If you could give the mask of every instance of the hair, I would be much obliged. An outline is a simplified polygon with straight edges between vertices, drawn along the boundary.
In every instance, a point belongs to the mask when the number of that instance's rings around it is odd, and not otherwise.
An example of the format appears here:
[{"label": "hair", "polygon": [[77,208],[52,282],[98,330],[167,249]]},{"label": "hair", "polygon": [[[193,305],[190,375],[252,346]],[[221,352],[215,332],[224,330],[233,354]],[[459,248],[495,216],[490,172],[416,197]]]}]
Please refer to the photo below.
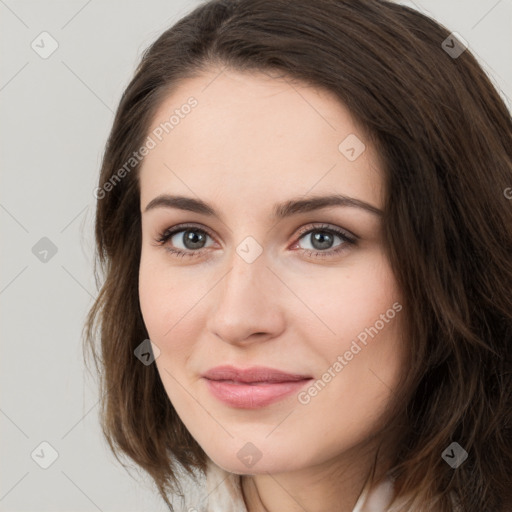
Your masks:
[{"label": "hair", "polygon": [[[383,430],[397,447],[387,465],[395,480],[396,511],[452,511],[455,502],[465,511],[502,512],[508,504],[512,463],[512,205],[506,192],[512,185],[512,119],[504,101],[469,49],[454,59],[442,47],[451,32],[432,19],[412,9],[383,0],[212,0],[201,4],[163,33],[146,51],[120,101],[105,150],[98,186],[107,191],[97,199],[95,227],[96,247],[95,273],[99,293],[84,326],[84,345],[92,355],[101,380],[101,426],[114,455],[125,454],[150,475],[171,511],[166,492],[179,490],[178,467],[205,472],[208,457],[183,424],[167,396],[155,364],[145,366],[134,355],[135,348],[148,336],[139,305],[138,279],[141,245],[140,191],[137,165],[112,187],[104,187],[143,144],[155,114],[165,98],[185,80],[213,69],[273,73],[330,91],[348,109],[379,153],[386,190],[383,225],[386,252],[403,298],[406,365]],[[468,459],[454,470],[440,455],[454,441],[468,453]],[[98,265],[103,278],[99,286]]]}]

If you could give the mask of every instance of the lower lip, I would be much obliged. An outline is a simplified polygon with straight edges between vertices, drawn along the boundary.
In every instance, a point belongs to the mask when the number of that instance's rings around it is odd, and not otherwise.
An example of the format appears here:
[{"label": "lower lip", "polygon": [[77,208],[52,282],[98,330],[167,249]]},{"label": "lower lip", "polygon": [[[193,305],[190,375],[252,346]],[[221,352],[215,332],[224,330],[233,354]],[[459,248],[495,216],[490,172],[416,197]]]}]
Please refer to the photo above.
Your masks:
[{"label": "lower lip", "polygon": [[255,409],[267,406],[280,400],[299,390],[312,379],[307,379],[296,381],[273,383],[243,384],[224,381],[217,381],[205,379],[207,385],[210,391],[215,397],[231,406],[236,408]]}]

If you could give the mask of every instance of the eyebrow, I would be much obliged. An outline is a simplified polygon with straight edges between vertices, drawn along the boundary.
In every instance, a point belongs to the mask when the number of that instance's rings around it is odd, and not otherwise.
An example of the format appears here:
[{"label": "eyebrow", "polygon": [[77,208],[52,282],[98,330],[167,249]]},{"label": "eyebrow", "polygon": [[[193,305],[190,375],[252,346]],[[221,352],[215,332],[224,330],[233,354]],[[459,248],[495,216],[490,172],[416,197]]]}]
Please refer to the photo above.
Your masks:
[{"label": "eyebrow", "polygon": [[[383,211],[368,203],[358,199],[339,194],[323,196],[314,196],[304,199],[304,196],[294,198],[273,206],[273,218],[278,219],[282,219],[296,214],[305,213],[329,207],[349,207],[358,208],[378,216],[383,216]],[[163,194],[156,197],[149,202],[144,211],[145,212],[158,208],[172,208],[189,211],[209,216],[220,217],[213,207],[202,200],[183,196],[176,196]]]}]

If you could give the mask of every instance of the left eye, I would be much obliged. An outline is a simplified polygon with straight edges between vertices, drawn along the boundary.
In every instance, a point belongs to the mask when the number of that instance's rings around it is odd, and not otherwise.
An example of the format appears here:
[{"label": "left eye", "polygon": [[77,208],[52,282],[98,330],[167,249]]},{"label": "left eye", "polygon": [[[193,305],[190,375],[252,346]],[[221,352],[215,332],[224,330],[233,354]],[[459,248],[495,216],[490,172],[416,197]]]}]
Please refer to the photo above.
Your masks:
[{"label": "left eye", "polygon": [[335,238],[342,239],[342,236],[327,230],[314,229],[308,232],[301,236],[298,240],[304,239],[310,241],[310,247],[302,247],[308,250],[326,250],[331,248]]},{"label": "left eye", "polygon": [[[309,241],[310,247],[303,247],[304,251],[309,254],[313,254],[317,257],[325,257],[334,254],[338,254],[356,243],[356,239],[340,229],[327,226],[319,226],[302,233],[299,238],[299,241],[304,238]],[[333,249],[332,247],[336,238],[340,239],[342,241]],[[293,247],[300,246],[300,242],[296,242]]]}]

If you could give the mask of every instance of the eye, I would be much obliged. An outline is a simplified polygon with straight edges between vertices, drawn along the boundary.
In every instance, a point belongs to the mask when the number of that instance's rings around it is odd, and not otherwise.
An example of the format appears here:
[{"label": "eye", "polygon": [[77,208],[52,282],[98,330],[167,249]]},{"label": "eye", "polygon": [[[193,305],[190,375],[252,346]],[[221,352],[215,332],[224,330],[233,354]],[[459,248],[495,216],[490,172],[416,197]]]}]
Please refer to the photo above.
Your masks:
[{"label": "eye", "polygon": [[[309,247],[301,247],[308,255],[313,255],[316,257],[328,257],[332,255],[336,255],[348,249],[356,243],[356,237],[339,228],[326,225],[320,225],[306,230],[299,233],[299,240],[304,239],[308,242]],[[342,240],[333,250],[335,239]],[[300,242],[296,242],[293,246],[293,248],[300,246]]]},{"label": "eye", "polygon": [[195,256],[200,254],[205,246],[206,239],[211,237],[206,231],[195,226],[180,225],[172,229],[168,229],[161,233],[156,240],[157,243],[164,246],[167,251],[178,256]]}]

